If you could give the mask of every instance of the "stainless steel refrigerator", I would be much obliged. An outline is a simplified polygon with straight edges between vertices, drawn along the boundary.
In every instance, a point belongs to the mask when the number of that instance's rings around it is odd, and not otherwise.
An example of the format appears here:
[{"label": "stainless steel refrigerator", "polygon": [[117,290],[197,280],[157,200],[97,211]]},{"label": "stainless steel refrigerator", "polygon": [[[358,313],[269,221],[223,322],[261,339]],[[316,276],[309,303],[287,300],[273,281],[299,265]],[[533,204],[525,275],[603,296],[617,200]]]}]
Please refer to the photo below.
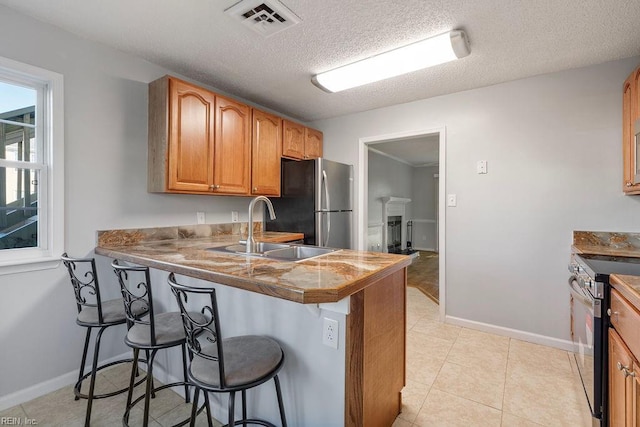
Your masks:
[{"label": "stainless steel refrigerator", "polygon": [[304,232],[304,244],[337,248],[351,248],[353,181],[353,166],[320,158],[302,161],[282,160],[281,198],[271,198],[277,218],[272,220],[265,216],[266,231]]}]

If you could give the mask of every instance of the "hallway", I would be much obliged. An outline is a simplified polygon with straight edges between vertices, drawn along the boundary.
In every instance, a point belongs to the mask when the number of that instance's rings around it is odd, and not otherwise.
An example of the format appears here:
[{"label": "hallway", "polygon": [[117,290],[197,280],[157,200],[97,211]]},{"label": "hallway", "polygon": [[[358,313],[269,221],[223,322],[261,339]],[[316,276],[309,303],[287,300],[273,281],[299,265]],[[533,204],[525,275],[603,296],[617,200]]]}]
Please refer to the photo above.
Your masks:
[{"label": "hallway", "polygon": [[412,264],[408,267],[407,276],[407,286],[416,288],[437,304],[439,303],[439,256],[437,252],[419,250],[419,256],[414,258]]}]

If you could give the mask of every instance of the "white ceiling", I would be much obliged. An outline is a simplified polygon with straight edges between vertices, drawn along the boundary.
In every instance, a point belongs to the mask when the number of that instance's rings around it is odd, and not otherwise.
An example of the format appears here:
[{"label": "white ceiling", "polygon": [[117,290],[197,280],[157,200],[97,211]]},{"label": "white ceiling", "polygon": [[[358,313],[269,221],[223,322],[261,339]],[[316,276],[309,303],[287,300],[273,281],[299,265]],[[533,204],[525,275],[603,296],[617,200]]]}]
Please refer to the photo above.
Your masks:
[{"label": "white ceiling", "polygon": [[[312,121],[494,84],[530,76],[640,55],[640,1],[636,0],[341,0],[282,0],[303,22],[265,39],[223,13],[238,0],[195,0],[179,1],[157,0],[0,0],[2,4],[82,36],[136,55],[200,82],[304,121]],[[310,79],[316,73],[434,35],[452,29],[462,29],[467,32],[471,45],[471,55],[461,60],[411,74],[334,94],[325,93],[311,84]]]},{"label": "white ceiling", "polygon": [[368,146],[370,150],[415,167],[428,166],[434,166],[438,165],[439,159],[439,134],[431,134],[407,138],[389,140],[379,143],[371,144]]}]

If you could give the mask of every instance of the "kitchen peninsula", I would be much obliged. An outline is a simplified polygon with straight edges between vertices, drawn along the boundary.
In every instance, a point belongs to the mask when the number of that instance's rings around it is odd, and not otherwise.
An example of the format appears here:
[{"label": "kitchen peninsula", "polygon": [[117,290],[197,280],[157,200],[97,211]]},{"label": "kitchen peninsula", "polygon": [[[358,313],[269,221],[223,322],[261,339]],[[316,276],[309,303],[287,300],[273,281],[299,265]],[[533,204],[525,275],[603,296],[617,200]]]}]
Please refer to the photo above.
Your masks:
[{"label": "kitchen peninsula", "polygon": [[[155,229],[99,231],[96,254],[151,267],[154,292],[168,310],[175,305],[166,282],[167,271],[185,276],[182,280],[194,286],[214,286],[218,294],[224,335],[263,334],[272,336],[283,345],[286,359],[282,374],[286,413],[291,425],[320,426],[390,426],[402,407],[400,392],[405,382],[405,362],[406,268],[411,262],[409,257],[384,253],[344,250],[294,262],[213,251],[208,249],[237,243],[242,232],[220,224]],[[273,408],[269,407],[271,391],[256,390],[250,396],[250,410],[269,419],[277,419]],[[337,350],[322,344],[322,327],[325,318],[339,321]],[[263,232],[256,228],[255,239],[265,241],[291,241],[301,238],[294,233]],[[179,376],[179,363],[170,359],[167,364],[168,375]],[[215,406],[218,411],[226,411],[226,396]],[[224,412],[214,412],[214,416],[225,419]],[[265,393],[264,399],[255,397]]]}]

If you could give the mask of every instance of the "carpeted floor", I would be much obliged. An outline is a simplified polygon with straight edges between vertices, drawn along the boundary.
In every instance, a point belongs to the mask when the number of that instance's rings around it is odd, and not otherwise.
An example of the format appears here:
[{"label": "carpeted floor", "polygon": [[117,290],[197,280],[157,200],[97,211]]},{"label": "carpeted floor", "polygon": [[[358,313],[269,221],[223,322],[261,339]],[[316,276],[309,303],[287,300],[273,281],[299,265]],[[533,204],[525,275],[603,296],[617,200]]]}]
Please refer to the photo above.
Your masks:
[{"label": "carpeted floor", "polygon": [[439,304],[439,256],[437,252],[425,251],[419,251],[420,256],[415,258],[412,263],[408,268],[407,281],[407,285],[418,289],[435,302]]}]

